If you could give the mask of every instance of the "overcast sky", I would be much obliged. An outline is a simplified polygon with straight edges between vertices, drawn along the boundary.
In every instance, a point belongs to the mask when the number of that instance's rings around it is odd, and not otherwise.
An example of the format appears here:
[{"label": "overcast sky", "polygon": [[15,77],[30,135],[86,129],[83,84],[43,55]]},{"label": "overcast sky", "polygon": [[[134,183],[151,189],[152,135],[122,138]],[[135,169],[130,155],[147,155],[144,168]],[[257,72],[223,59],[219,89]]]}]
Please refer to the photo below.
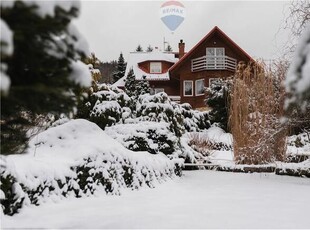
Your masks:
[{"label": "overcast sky", "polygon": [[178,43],[181,38],[185,43],[185,50],[188,51],[208,33],[214,26],[218,26],[222,30],[233,40],[250,55],[255,58],[272,59],[280,55],[284,44],[288,39],[288,33],[281,29],[289,3],[288,1],[180,1],[184,6],[186,13],[185,20],[173,34],[160,19],[159,10],[164,1],[88,1],[84,0],[82,3],[81,14],[76,23],[80,32],[84,35],[88,42],[91,50],[103,61],[107,61],[116,60],[122,51],[126,60],[130,51],[134,51],[139,43],[145,49],[149,45],[163,49],[163,38],[170,43],[174,51],[177,51]]}]

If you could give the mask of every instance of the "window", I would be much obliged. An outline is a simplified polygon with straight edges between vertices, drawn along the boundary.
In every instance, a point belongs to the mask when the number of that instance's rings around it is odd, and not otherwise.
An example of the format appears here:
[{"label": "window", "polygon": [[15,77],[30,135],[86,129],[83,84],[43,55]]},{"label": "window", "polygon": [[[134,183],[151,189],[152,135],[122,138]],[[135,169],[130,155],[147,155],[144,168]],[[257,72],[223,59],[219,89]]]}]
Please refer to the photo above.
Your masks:
[{"label": "window", "polygon": [[183,90],[184,92],[184,96],[193,96],[193,81],[184,81],[183,85],[184,89]]},{"label": "window", "polygon": [[218,78],[209,78],[209,88],[214,82],[218,81]]},{"label": "window", "polygon": [[225,49],[223,48],[219,48],[209,47],[207,48],[206,49],[206,54],[207,56],[218,57],[225,56]]},{"label": "window", "polygon": [[204,90],[205,92],[204,87],[204,79],[199,79],[201,80],[196,80],[195,85],[195,92],[196,96],[204,95]]},{"label": "window", "polygon": [[151,62],[150,65],[150,73],[162,73],[162,63],[160,62]]},{"label": "window", "polygon": [[162,92],[164,92],[164,88],[155,88],[155,94]]}]

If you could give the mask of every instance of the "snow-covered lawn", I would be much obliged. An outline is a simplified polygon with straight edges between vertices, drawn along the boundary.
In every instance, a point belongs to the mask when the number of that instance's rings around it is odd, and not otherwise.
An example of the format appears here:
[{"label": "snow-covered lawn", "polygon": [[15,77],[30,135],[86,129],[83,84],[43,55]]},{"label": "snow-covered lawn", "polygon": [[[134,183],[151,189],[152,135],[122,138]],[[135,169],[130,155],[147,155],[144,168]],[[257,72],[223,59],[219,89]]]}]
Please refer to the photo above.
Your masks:
[{"label": "snow-covered lawn", "polygon": [[81,199],[71,198],[65,199],[58,203],[47,203],[37,207],[26,207],[13,217],[7,216],[1,217],[2,228],[59,228],[63,229],[90,228],[208,228],[310,228],[309,212],[310,196],[310,179],[281,176],[277,176],[273,174],[244,174],[209,171],[185,171],[183,177],[162,184],[153,189],[143,188],[138,191],[124,190],[121,196],[112,196],[99,193],[97,197],[79,198]]}]

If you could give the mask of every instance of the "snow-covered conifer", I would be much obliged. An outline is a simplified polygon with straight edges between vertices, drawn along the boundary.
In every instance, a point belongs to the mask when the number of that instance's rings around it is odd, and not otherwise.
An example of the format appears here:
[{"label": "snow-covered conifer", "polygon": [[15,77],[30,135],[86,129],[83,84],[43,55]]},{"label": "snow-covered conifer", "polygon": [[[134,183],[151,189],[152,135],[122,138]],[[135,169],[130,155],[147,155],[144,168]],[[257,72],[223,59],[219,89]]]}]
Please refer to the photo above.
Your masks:
[{"label": "snow-covered conifer", "polygon": [[115,82],[117,81],[124,76],[126,68],[126,64],[122,53],[120,53],[120,55],[118,59],[117,66],[117,68],[115,72],[114,70],[113,77],[113,81]]},{"label": "snow-covered conifer", "polygon": [[227,123],[228,123],[229,101],[229,95],[231,83],[230,80],[226,80],[218,79],[214,81],[213,81],[211,85],[207,89],[207,97],[206,102],[208,106],[212,108],[212,109],[209,113],[209,117],[211,124],[216,123],[223,129],[226,131],[228,130]]},{"label": "snow-covered conifer", "polygon": [[128,96],[132,97],[134,94],[136,90],[136,83],[135,76],[133,70],[134,69],[130,69],[130,71],[129,71],[127,76],[125,80],[125,92],[126,92]]},{"label": "snow-covered conifer", "polygon": [[84,54],[88,52],[88,45],[72,23],[71,20],[77,17],[79,12],[79,3],[75,1],[55,1],[48,4],[44,1],[9,1],[5,2],[1,2],[1,19],[12,32],[14,38],[12,46],[14,48],[13,55],[9,58],[1,60],[7,67],[6,73],[10,80],[9,94],[1,98],[1,138],[2,142],[1,147],[1,154],[8,154],[20,152],[24,149],[28,138],[26,135],[27,130],[35,124],[34,118],[38,114],[43,114],[52,113],[56,114],[65,113],[72,113],[73,109],[76,105],[76,95],[82,91],[78,88],[91,86],[91,75],[86,65],[79,61]]},{"label": "snow-covered conifer", "polygon": [[139,44],[136,49],[136,52],[143,52],[143,49],[141,45]]},{"label": "snow-covered conifer", "polygon": [[138,81],[137,80],[136,87],[135,96],[138,97],[141,95],[147,94],[150,93],[150,88],[149,81],[147,81],[145,76],[143,76],[143,79]]}]

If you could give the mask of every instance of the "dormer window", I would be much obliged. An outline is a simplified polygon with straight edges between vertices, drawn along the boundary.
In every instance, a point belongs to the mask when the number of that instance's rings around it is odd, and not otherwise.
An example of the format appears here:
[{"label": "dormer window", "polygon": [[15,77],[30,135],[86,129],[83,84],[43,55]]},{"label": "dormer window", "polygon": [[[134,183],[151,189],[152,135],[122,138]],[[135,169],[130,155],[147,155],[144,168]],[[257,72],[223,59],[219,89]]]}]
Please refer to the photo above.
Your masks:
[{"label": "dormer window", "polygon": [[162,63],[160,62],[150,62],[150,73],[162,73]]}]

